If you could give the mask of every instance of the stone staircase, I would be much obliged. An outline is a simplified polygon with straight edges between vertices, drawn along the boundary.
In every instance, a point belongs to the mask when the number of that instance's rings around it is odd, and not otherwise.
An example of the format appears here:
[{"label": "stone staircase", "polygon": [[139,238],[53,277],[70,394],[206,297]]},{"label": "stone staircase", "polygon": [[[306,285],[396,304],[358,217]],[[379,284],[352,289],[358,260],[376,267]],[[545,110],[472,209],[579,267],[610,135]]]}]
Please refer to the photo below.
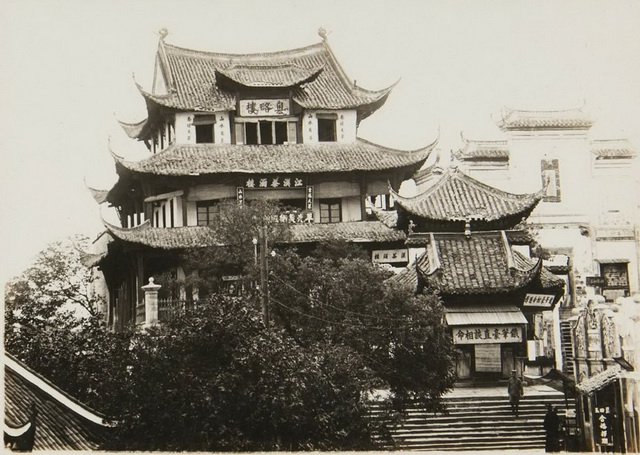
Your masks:
[{"label": "stone staircase", "polygon": [[[559,392],[544,386],[525,387],[525,395],[521,401],[518,418],[512,415],[505,388],[497,387],[481,390],[478,394],[479,389],[457,389],[443,398],[448,411],[443,414],[425,413],[414,406],[409,408],[407,413],[398,426],[388,426],[394,443],[385,443],[385,449],[404,450],[437,451],[486,450],[544,449],[545,435],[542,423],[546,410],[546,403],[552,403],[560,415],[564,415],[565,403],[564,396]],[[382,409],[373,405],[372,416],[380,418]],[[570,399],[569,405],[574,406]]]},{"label": "stone staircase", "polygon": [[563,357],[563,372],[571,376],[573,375],[574,371],[574,362],[572,341],[571,334],[571,325],[570,321],[566,320],[560,321],[561,342]]}]

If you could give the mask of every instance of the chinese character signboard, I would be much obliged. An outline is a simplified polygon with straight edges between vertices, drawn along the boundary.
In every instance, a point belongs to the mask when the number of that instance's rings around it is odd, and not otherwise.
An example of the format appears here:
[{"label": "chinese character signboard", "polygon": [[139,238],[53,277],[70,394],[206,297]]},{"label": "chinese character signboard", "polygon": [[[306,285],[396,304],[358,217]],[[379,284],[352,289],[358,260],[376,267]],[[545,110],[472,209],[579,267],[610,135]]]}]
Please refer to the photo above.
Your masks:
[{"label": "chinese character signboard", "polygon": [[594,432],[595,442],[597,445],[606,446],[613,445],[613,426],[611,409],[608,405],[594,408]]},{"label": "chinese character signboard", "polygon": [[265,175],[263,176],[252,176],[245,179],[243,183],[244,188],[249,189],[278,189],[299,188],[301,189],[305,187],[304,181],[302,177],[294,176]]},{"label": "chinese character signboard", "polygon": [[586,285],[592,287],[601,287],[606,286],[606,282],[604,277],[598,276],[587,276],[586,279]]},{"label": "chinese character signboard", "polygon": [[541,174],[543,187],[545,188],[545,193],[543,197],[543,202],[560,202],[561,198],[560,179],[559,164],[557,159],[550,160],[541,160]]},{"label": "chinese character signboard", "polygon": [[478,326],[452,327],[454,344],[478,344],[501,343],[513,343],[522,341],[522,327],[517,325],[498,325],[494,326]]},{"label": "chinese character signboard", "polygon": [[524,301],[523,306],[528,307],[536,307],[549,308],[552,306],[554,299],[554,295],[534,294],[526,294]]},{"label": "chinese character signboard", "polygon": [[290,103],[289,99],[256,99],[254,100],[243,100],[239,101],[239,115],[247,117],[280,116],[290,114]]},{"label": "chinese character signboard", "polygon": [[237,200],[238,204],[243,205],[244,203],[244,188],[242,187],[237,187],[236,192],[237,190]]},{"label": "chinese character signboard", "polygon": [[408,262],[408,250],[404,249],[395,249],[393,250],[374,250],[372,253],[372,262],[377,263],[389,263]]}]

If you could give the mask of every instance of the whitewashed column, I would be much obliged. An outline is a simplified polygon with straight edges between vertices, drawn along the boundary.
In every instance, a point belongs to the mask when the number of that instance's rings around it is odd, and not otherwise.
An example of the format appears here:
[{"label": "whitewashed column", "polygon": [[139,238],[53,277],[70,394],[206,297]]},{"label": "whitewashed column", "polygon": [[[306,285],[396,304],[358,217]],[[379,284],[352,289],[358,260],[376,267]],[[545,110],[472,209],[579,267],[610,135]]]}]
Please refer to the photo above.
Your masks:
[{"label": "whitewashed column", "polygon": [[150,276],[149,280],[149,284],[141,287],[142,290],[144,290],[145,294],[144,298],[145,302],[145,327],[149,327],[158,324],[158,291],[162,286],[154,283],[154,278]]}]

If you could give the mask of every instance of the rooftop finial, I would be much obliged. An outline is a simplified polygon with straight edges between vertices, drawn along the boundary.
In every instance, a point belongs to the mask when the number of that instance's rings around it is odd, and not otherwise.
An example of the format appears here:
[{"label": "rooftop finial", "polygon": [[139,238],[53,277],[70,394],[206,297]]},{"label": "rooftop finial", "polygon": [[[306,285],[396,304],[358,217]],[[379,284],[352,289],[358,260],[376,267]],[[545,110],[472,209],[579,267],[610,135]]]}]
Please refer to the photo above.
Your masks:
[{"label": "rooftop finial", "polygon": [[326,30],[322,27],[321,26],[318,30],[318,34],[325,42],[327,39],[327,34]]},{"label": "rooftop finial", "polygon": [[164,27],[160,29],[158,33],[159,33],[160,39],[164,41],[169,32],[167,28]]}]

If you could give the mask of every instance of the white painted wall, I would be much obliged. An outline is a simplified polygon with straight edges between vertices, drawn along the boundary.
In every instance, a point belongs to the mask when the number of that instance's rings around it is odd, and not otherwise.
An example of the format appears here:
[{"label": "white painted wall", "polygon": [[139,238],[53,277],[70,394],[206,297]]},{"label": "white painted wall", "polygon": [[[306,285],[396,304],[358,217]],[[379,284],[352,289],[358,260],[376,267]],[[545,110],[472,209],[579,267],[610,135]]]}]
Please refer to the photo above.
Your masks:
[{"label": "white painted wall", "polygon": [[337,114],[336,129],[336,142],[343,143],[350,143],[356,140],[357,127],[356,123],[357,119],[357,114],[356,110],[308,110],[303,113],[302,120],[302,143],[318,143],[318,135],[317,118],[316,114],[320,113],[333,114]]}]

